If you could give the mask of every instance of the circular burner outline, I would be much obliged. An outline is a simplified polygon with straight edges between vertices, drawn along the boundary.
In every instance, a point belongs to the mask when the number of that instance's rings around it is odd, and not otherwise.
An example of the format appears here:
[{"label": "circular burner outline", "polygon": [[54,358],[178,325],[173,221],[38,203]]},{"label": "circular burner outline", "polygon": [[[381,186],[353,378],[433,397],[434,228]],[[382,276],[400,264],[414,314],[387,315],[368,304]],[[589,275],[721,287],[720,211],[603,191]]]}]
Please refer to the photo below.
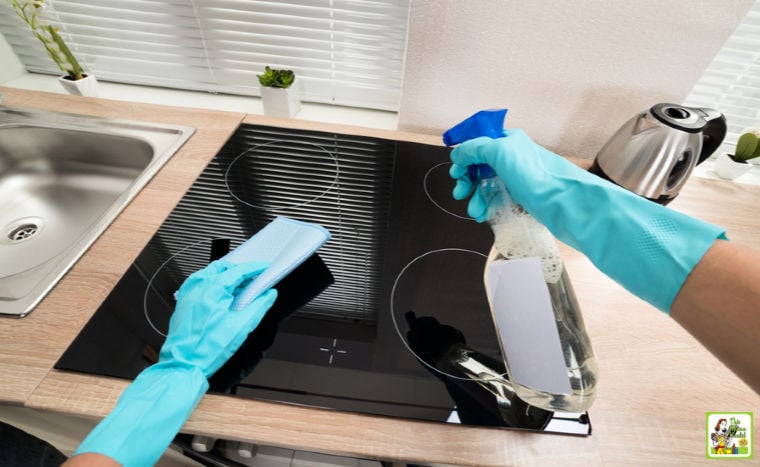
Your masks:
[{"label": "circular burner outline", "polygon": [[147,304],[148,296],[148,292],[152,287],[153,282],[157,276],[169,262],[189,249],[207,242],[212,242],[216,240],[229,240],[233,241],[241,239],[226,237],[217,237],[215,238],[200,240],[185,247],[173,254],[161,264],[151,276],[145,288],[143,300],[143,306],[144,316],[150,327],[158,334],[163,337],[167,337],[167,334],[160,331],[152,321],[149,314]]},{"label": "circular burner outline", "polygon": [[310,145],[317,148],[325,153],[332,158],[335,164],[335,175],[329,187],[316,197],[301,203],[282,207],[270,208],[261,207],[250,203],[238,197],[230,187],[228,179],[231,168],[243,157],[263,147],[286,143],[293,143],[292,141],[280,140],[274,140],[254,146],[244,151],[232,160],[225,171],[224,178],[224,184],[229,194],[236,200],[250,207],[257,209],[266,209],[273,212],[281,212],[286,210],[305,206],[321,198],[338,184],[340,173],[340,165],[337,156],[323,147],[313,143],[300,141],[294,143]]},{"label": "circular burner outline", "polygon": [[[473,250],[461,248],[444,248],[429,251],[418,256],[412,260],[399,272],[394,281],[390,298],[390,313],[393,326],[402,344],[410,353],[413,357],[425,366],[435,372],[450,378],[463,381],[493,381],[500,378],[474,378],[454,376],[429,364],[423,359],[416,354],[402,334],[400,330],[395,316],[394,301],[397,286],[401,278],[408,268],[418,261],[428,256],[438,253],[453,251],[458,252],[473,253],[487,259],[487,255]],[[501,375],[505,380],[507,376],[505,373]]]},{"label": "circular burner outline", "polygon": [[430,168],[426,173],[423,179],[423,188],[428,199],[437,207],[444,212],[448,214],[457,218],[469,221],[475,221],[473,218],[459,215],[448,210],[442,206],[437,202],[435,200],[428,190],[428,184],[427,184],[429,176],[434,170],[442,166],[446,165],[450,166],[454,164],[450,162],[442,162]]}]

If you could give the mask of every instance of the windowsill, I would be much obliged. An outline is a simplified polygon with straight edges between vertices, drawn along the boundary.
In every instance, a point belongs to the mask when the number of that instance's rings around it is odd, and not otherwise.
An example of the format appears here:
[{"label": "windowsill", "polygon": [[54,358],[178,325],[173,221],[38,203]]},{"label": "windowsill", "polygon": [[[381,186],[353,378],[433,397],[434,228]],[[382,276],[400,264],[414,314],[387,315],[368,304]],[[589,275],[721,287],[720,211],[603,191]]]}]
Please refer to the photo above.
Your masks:
[{"label": "windowsill", "polygon": [[[206,92],[180,90],[106,82],[98,82],[99,97],[116,100],[238,112],[263,115],[263,108],[259,97],[214,94]],[[313,103],[302,103],[300,111],[295,119],[341,124],[347,124],[394,131],[397,127],[397,113],[393,112]],[[65,94],[56,76],[33,73],[29,73],[1,84],[4,86]]]},{"label": "windowsill", "polygon": [[[263,115],[263,107],[259,97],[214,94],[206,92],[181,90],[106,82],[99,82],[99,93],[102,98],[117,100],[216,110],[239,112],[250,114]],[[371,128],[393,130],[397,128],[398,115],[394,112],[310,103],[303,103],[296,119],[330,123],[355,125]],[[60,86],[57,76],[29,73],[1,84],[4,86],[65,94],[65,90]],[[710,179],[720,179],[713,170],[714,161],[710,158],[693,170],[693,176]],[[732,181],[742,184],[760,185],[760,167],[753,167],[752,171]]]},{"label": "windowsill", "polygon": [[730,181],[741,184],[756,185],[760,185],[760,167],[756,165],[753,165],[752,169],[747,173],[740,176],[733,180],[726,180],[719,177],[718,176],[713,169],[716,161],[712,158],[706,160],[695,168],[692,173],[693,176],[709,179],[715,179],[719,180]]}]

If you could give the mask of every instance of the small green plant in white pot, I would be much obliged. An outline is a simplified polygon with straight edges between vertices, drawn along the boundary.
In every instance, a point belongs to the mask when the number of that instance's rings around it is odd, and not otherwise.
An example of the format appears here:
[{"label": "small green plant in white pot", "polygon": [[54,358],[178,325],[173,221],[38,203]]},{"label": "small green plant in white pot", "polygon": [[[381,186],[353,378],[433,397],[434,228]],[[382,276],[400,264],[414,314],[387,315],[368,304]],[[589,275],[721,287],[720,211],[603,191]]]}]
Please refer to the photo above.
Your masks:
[{"label": "small green plant in white pot", "polygon": [[283,70],[273,69],[266,65],[264,74],[257,75],[261,88],[261,96],[265,115],[279,117],[294,117],[300,109],[300,98],[297,87],[296,78],[294,72],[290,70]]},{"label": "small green plant in white pot", "polygon": [[41,16],[47,6],[44,0],[25,1],[9,0],[16,14],[30,27],[34,36],[41,41],[48,55],[66,75],[59,77],[59,83],[72,95],[97,96],[97,82],[94,76],[86,74],[77,60],[62,38],[57,27],[43,22]]},{"label": "small green plant in white pot", "polygon": [[723,153],[718,157],[715,167],[715,171],[718,176],[725,179],[735,179],[751,170],[753,165],[747,161],[755,158],[760,157],[760,131],[756,130],[748,130],[738,138],[734,154]]}]

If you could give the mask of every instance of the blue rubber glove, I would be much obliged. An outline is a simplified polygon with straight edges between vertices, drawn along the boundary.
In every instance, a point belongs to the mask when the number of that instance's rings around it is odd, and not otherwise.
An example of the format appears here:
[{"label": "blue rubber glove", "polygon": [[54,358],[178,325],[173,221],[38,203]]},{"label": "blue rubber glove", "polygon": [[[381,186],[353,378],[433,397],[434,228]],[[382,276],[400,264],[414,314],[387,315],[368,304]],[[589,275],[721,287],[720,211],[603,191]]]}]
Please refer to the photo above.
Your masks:
[{"label": "blue rubber glove", "polygon": [[[466,141],[452,151],[450,175],[457,181],[453,194],[455,199],[465,199],[472,193],[476,182],[469,177],[467,167],[474,164],[486,164],[492,167],[505,184],[513,199],[553,233],[555,237],[586,255],[599,269],[634,294],[667,313],[686,278],[717,238],[726,238],[724,229],[693,218],[645,199],[579,168],[574,164],[533,142],[521,129],[506,130],[502,138],[481,137]],[[478,221],[486,220],[487,204],[476,192],[469,202],[468,213]]]},{"label": "blue rubber glove", "polygon": [[189,276],[178,291],[177,305],[170,321],[168,336],[161,349],[158,363],[144,370],[123,393],[114,409],[84,440],[74,454],[99,453],[110,457],[127,467],[139,467],[153,465],[162,455],[208,389],[208,378],[225,363],[256,327],[277,297],[277,290],[271,289],[259,296],[241,311],[229,311],[240,286],[264,271],[268,265],[259,262],[239,264],[218,260]]}]

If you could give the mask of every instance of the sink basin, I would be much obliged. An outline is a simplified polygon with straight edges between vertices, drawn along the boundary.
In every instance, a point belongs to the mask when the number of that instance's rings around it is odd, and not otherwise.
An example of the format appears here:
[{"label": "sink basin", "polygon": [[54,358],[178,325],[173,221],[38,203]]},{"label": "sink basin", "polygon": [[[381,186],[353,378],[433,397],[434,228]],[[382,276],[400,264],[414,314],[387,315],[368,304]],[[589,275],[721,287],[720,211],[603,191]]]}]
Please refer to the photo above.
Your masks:
[{"label": "sink basin", "polygon": [[147,182],[193,133],[195,129],[184,126],[98,118],[0,106],[0,315],[22,317],[29,313],[108,226]]}]

